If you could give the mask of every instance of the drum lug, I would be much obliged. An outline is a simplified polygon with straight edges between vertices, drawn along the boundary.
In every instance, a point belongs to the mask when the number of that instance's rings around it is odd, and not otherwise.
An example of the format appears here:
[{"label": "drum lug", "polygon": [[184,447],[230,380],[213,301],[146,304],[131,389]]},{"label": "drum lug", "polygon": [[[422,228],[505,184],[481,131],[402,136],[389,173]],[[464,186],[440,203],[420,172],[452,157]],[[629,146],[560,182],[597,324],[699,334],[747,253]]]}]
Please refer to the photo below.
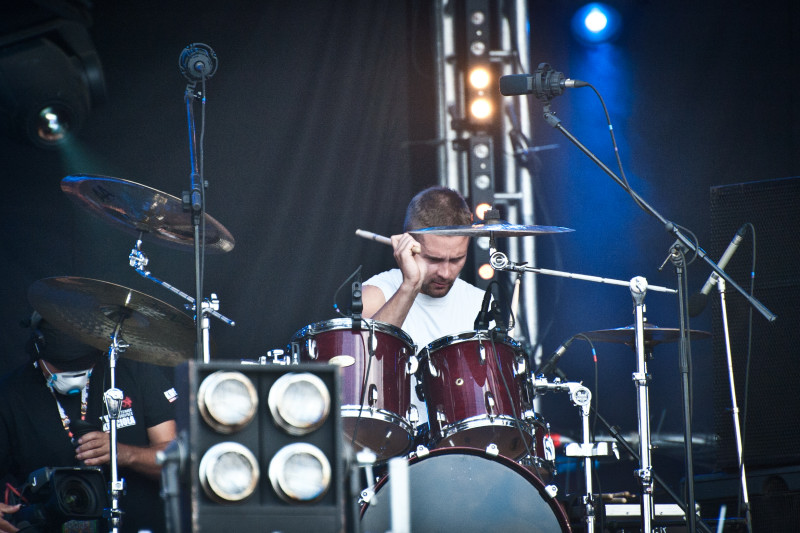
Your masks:
[{"label": "drum lug", "polygon": [[368,401],[370,408],[374,411],[376,405],[378,401],[378,393],[377,388],[375,384],[370,384],[369,390]]},{"label": "drum lug", "polygon": [[496,410],[496,406],[495,401],[493,395],[489,390],[485,394],[485,403],[487,414],[492,422],[497,415]]},{"label": "drum lug", "polygon": [[299,364],[300,358],[300,346],[298,343],[294,342],[291,345],[291,364]]},{"label": "drum lug", "polygon": [[439,377],[439,373],[435,366],[434,365],[432,360],[429,356],[427,359],[428,363],[428,370],[431,377],[437,378]]},{"label": "drum lug", "polygon": [[486,363],[486,350],[484,346],[482,341],[479,341],[478,346],[478,353],[481,365],[485,365]]},{"label": "drum lug", "polygon": [[556,457],[555,446],[552,438],[548,433],[543,439],[543,447],[544,459],[548,461],[555,461]]},{"label": "drum lug", "polygon": [[420,458],[424,457],[428,455],[429,455],[430,451],[426,446],[422,445],[418,445],[413,455],[415,455]]},{"label": "drum lug", "polygon": [[413,355],[409,357],[405,366],[405,370],[407,375],[412,375],[416,373],[418,369],[419,365],[419,361],[418,361],[417,357]]},{"label": "drum lug", "polygon": [[549,485],[545,486],[545,490],[547,493],[551,498],[555,498],[558,493],[558,487],[555,485],[550,484],[552,485]]},{"label": "drum lug", "polygon": [[412,427],[412,428],[416,428],[419,421],[419,416],[417,407],[415,405],[411,404],[408,409],[406,415],[407,413],[407,418]]},{"label": "drum lug", "polygon": [[312,338],[313,339],[308,339],[307,344],[307,349],[310,359],[316,360],[318,356],[316,340]]},{"label": "drum lug", "polygon": [[485,450],[486,454],[495,457],[499,455],[499,450],[496,444],[492,443],[490,443],[486,448]]},{"label": "drum lug", "polygon": [[359,505],[367,504],[371,501],[375,494],[374,490],[370,489],[363,489],[360,494]]},{"label": "drum lug", "polygon": [[527,364],[525,358],[521,356],[516,356],[515,359],[514,377],[526,375],[527,373]]}]

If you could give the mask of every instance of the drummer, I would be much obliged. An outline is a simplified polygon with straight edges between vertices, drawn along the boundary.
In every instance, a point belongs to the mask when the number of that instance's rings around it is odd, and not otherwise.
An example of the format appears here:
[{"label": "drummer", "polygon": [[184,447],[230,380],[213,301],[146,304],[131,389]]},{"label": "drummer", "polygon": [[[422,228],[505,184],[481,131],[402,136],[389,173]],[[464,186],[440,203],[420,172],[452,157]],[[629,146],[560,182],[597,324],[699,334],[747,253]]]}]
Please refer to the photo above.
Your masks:
[{"label": "drummer", "polygon": [[[485,292],[459,278],[466,261],[470,237],[462,236],[423,235],[413,236],[408,232],[428,227],[449,226],[464,226],[472,224],[472,213],[465,200],[458,192],[444,187],[431,187],[420,192],[412,199],[407,208],[402,234],[391,236],[397,268],[377,274],[363,283],[363,316],[399,327],[411,337],[419,351],[440,337],[472,330]],[[427,410],[412,392],[412,402],[418,409],[421,425],[427,421]],[[412,378],[412,391],[417,384]]]},{"label": "drummer", "polygon": [[[105,468],[107,481],[111,453],[108,417],[104,416],[103,395],[110,385],[104,353],[57,329],[34,313],[31,339],[28,344],[30,361],[0,378],[0,482],[21,488],[31,473],[45,467],[101,466]],[[123,512],[121,532],[150,530],[156,533],[166,530],[162,503],[159,496],[160,466],[156,464],[155,455],[177,436],[174,415],[175,393],[160,370],[151,365],[121,358],[116,365],[116,386],[124,392],[124,398],[118,422],[118,455],[119,477],[125,479],[126,495],[121,497],[119,508]],[[85,530],[79,523],[68,525],[66,530]],[[16,517],[6,515],[5,519],[13,523]],[[52,523],[42,530],[55,530]],[[16,511],[15,507],[7,508],[4,513]]]}]

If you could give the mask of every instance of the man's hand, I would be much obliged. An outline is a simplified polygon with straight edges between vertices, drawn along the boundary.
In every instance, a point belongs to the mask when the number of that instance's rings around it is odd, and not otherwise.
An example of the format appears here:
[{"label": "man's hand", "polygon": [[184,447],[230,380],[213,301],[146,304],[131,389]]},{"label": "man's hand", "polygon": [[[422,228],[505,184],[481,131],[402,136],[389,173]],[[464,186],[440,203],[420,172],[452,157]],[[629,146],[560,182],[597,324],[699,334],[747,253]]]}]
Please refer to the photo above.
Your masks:
[{"label": "man's hand", "polygon": [[92,431],[82,436],[78,441],[79,445],[76,449],[76,458],[81,461],[87,466],[99,466],[110,462],[110,435],[101,431]]},{"label": "man's hand", "polygon": [[14,526],[4,519],[4,515],[8,514],[12,514],[16,512],[21,508],[19,504],[13,506],[2,503],[0,503],[0,532],[5,533],[14,533],[20,530]]},{"label": "man's hand", "polygon": [[415,295],[420,292],[427,270],[427,265],[414,249],[419,250],[421,244],[408,233],[399,235],[393,235],[391,238],[394,251],[394,257],[403,275],[403,284],[407,286]]}]

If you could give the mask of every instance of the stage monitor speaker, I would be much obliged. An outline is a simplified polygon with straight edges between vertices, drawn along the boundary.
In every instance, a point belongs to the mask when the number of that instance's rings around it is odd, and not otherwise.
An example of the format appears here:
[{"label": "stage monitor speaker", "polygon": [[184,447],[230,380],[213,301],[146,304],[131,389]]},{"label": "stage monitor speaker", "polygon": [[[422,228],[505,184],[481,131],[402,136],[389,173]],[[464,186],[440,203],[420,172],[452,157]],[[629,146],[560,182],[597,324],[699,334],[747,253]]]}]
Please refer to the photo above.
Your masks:
[{"label": "stage monitor speaker", "polygon": [[312,531],[340,532],[344,530],[344,455],[341,423],[340,380],[338,368],[332,365],[248,364],[230,361],[203,363],[189,361],[176,368],[176,381],[180,402],[176,418],[179,434],[186,451],[178,490],[182,532],[262,531],[299,532]]},{"label": "stage monitor speaker", "polygon": [[[754,278],[754,296],[778,317],[770,323],[756,310],[752,310],[752,339],[749,369],[747,364],[748,340],[751,306],[734,288],[727,286],[726,297],[736,393],[743,433],[745,467],[750,468],[800,464],[800,404],[797,393],[800,379],[800,246],[800,176],[716,187],[711,188],[711,221],[712,235],[709,253],[715,260],[720,257],[739,228],[750,222],[755,229],[756,259]],[[709,296],[713,332],[714,420],[718,441],[717,470],[736,472],[738,463],[737,448],[734,431],[730,387],[719,294],[715,286]],[[740,286],[749,291],[751,275],[753,234],[750,229],[725,270]]]}]

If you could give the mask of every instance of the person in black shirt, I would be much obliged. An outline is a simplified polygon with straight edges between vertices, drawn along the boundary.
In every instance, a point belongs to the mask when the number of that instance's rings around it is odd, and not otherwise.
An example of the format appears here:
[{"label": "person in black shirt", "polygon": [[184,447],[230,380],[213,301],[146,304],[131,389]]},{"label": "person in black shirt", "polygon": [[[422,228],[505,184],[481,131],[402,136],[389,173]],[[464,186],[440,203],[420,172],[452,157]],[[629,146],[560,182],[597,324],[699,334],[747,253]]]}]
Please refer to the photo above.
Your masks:
[{"label": "person in black shirt", "polygon": [[[29,349],[33,359],[0,379],[0,480],[14,487],[22,486],[32,472],[44,467],[102,466],[109,482],[111,450],[108,418],[103,400],[104,392],[110,388],[109,365],[104,353],[41,321],[35,330]],[[166,530],[163,507],[159,494],[160,467],[155,460],[156,452],[165,448],[176,436],[173,401],[178,397],[160,369],[151,365],[123,358],[116,361],[116,388],[122,390],[124,398],[117,424],[117,453],[118,477],[125,479],[125,494],[120,497],[119,508],[122,512],[122,533],[146,530],[158,533]],[[14,522],[14,515],[5,519]],[[0,532],[4,526],[0,520]]]}]

